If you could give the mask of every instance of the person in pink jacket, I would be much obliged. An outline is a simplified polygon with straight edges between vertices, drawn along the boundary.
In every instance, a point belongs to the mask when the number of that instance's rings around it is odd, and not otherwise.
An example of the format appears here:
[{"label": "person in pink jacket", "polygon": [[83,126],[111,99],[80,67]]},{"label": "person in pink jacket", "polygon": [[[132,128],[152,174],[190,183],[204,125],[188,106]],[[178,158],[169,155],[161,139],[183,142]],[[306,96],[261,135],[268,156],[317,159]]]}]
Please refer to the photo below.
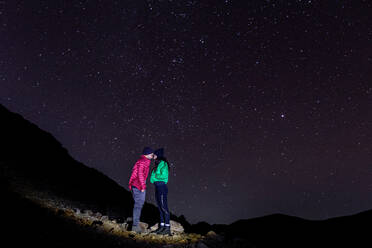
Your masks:
[{"label": "person in pink jacket", "polygon": [[129,182],[129,189],[131,190],[134,201],[133,216],[133,221],[132,230],[138,233],[143,232],[139,226],[141,211],[145,201],[146,191],[146,182],[149,170],[151,160],[153,157],[153,150],[149,147],[144,147],[142,154],[138,161],[134,164]]}]

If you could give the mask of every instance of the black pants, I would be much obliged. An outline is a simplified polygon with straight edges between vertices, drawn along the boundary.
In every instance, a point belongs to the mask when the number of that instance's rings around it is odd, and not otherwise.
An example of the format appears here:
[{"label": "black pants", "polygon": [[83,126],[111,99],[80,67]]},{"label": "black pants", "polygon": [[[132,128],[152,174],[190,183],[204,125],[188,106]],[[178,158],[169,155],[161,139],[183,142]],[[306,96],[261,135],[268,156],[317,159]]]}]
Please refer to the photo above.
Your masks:
[{"label": "black pants", "polygon": [[158,207],[160,214],[160,222],[162,223],[169,224],[170,222],[170,214],[169,212],[167,199],[168,189],[167,184],[164,182],[159,181],[154,183],[155,185],[155,195]]}]

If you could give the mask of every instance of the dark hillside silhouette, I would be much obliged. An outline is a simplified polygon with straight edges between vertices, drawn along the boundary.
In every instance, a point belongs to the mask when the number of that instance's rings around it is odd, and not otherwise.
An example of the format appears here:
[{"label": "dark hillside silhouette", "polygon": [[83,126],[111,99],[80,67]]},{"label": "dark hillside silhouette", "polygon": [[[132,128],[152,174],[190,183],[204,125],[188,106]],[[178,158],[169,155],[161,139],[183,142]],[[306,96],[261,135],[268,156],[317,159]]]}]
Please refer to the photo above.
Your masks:
[{"label": "dark hillside silhouette", "polygon": [[[88,209],[99,212],[112,218],[117,218],[119,221],[132,216],[133,200],[130,192],[119,185],[114,181],[95,169],[86,166],[72,158],[67,151],[51,134],[40,129],[35,125],[24,119],[21,115],[10,112],[4,106],[0,105],[0,162],[2,177],[6,180],[11,180],[11,177],[31,184],[39,190],[49,192],[59,197],[79,203],[82,209]],[[158,208],[151,204],[145,203],[141,220],[151,225],[158,223]],[[172,215],[172,219],[183,223],[186,226],[190,226],[185,219]]]}]

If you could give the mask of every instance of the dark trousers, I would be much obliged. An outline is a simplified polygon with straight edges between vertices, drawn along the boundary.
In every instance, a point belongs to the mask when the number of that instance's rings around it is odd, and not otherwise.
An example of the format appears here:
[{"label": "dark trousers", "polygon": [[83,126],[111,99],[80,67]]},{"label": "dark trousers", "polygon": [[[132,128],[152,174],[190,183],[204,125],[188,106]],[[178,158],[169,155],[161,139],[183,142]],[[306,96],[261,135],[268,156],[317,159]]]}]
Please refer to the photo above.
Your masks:
[{"label": "dark trousers", "polygon": [[170,222],[170,214],[169,212],[167,199],[168,189],[167,184],[164,182],[159,181],[154,183],[155,185],[155,195],[157,204],[160,214],[160,222],[162,223],[169,224]]}]

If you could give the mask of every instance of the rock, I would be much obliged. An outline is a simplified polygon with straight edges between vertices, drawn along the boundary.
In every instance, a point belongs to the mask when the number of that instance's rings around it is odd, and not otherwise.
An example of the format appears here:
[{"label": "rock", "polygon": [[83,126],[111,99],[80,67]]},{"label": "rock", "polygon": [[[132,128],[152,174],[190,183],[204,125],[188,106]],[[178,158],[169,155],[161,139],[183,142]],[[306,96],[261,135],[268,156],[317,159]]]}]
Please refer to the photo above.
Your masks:
[{"label": "rock", "polygon": [[184,231],[184,230],[183,226],[179,223],[175,221],[171,220],[170,219],[171,231],[173,233],[183,233]]},{"label": "rock", "polygon": [[128,223],[125,222],[121,224],[122,229],[126,230],[127,231],[129,226]]},{"label": "rock", "polygon": [[108,221],[109,220],[108,216],[105,215],[101,217],[101,221]]},{"label": "rock", "polygon": [[182,238],[181,234],[177,233],[178,234],[173,234],[172,238],[175,239],[181,239]]},{"label": "rock", "polygon": [[93,215],[97,218],[100,219],[102,216],[103,215],[99,212],[97,212]]},{"label": "rock", "polygon": [[213,231],[212,230],[210,231],[205,235],[208,237],[215,237],[218,235]]},{"label": "rock", "polygon": [[157,222],[156,224],[151,227],[150,226],[150,231],[155,231],[158,227],[159,224]]},{"label": "rock", "polygon": [[[218,234],[213,231],[210,231],[206,234],[205,238],[206,237],[203,242],[208,246],[213,247],[218,247],[223,243],[224,239],[224,237],[219,234]],[[239,247],[241,246],[236,246]]]},{"label": "rock", "polygon": [[148,224],[143,222],[139,222],[139,226],[144,233],[148,233],[151,231],[149,230],[148,229]]},{"label": "rock", "polygon": [[85,210],[82,212],[86,215],[91,216],[93,215],[93,212],[92,211],[88,209],[89,210]]},{"label": "rock", "polygon": [[121,231],[121,226],[118,225],[110,221],[106,222],[104,224],[104,229],[108,232],[117,232]]},{"label": "rock", "polygon": [[198,242],[197,244],[196,242],[195,248],[208,248],[208,246],[202,242]]},{"label": "rock", "polygon": [[101,221],[95,220],[97,221],[93,221],[92,225],[103,225],[103,222]]}]

